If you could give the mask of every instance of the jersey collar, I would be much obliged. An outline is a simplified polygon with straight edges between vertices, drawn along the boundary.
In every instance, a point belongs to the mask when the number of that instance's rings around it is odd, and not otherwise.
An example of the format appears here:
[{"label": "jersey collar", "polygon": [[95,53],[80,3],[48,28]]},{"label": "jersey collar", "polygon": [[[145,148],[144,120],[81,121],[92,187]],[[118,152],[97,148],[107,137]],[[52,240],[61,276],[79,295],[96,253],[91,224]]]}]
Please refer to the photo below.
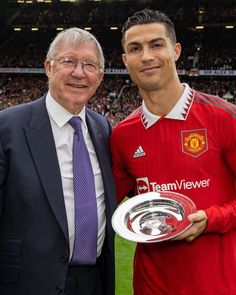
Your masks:
[{"label": "jersey collar", "polygon": [[[177,120],[186,120],[192,104],[194,96],[194,90],[190,88],[188,84],[184,83],[183,84],[185,87],[184,91],[182,95],[179,99],[178,101],[168,114],[163,117],[165,118]],[[160,116],[155,115],[148,110],[143,100],[142,105],[142,117],[141,115],[142,122],[145,128],[147,129],[157,122],[157,121],[162,117]]]}]

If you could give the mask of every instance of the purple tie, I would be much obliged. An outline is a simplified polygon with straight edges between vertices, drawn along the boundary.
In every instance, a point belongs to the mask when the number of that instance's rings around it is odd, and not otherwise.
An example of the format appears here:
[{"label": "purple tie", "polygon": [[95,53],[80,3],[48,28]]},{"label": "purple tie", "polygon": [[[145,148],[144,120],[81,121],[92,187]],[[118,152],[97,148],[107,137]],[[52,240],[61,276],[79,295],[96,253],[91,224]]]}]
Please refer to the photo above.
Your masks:
[{"label": "purple tie", "polygon": [[84,139],[81,127],[81,121],[79,117],[73,117],[67,122],[74,128],[73,151],[73,174],[75,211],[75,236],[74,249],[72,257],[72,264],[95,264],[97,256],[97,240],[98,228],[97,205],[93,172],[87,148]]}]

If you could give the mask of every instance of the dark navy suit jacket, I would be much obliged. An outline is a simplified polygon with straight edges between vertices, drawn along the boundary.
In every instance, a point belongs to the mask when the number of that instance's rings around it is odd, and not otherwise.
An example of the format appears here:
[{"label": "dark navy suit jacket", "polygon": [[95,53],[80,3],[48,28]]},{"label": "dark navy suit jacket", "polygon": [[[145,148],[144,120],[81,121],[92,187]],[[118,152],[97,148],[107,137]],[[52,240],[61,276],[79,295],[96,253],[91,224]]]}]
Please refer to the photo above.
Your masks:
[{"label": "dark navy suit jacket", "polygon": [[[64,287],[67,273],[69,254],[69,247],[68,228],[64,200],[60,170],[54,141],[49,118],[46,108],[44,96],[36,101],[5,110],[0,112],[0,295],[51,295],[60,293]],[[106,228],[106,236],[101,258],[104,267],[101,274],[104,285],[104,295],[114,295],[114,233],[111,226],[111,218],[116,206],[115,199],[115,191],[112,173],[109,146],[109,138],[111,127],[106,118],[86,108],[86,119],[91,138],[96,151],[103,178],[105,194],[106,216],[107,223]]]}]

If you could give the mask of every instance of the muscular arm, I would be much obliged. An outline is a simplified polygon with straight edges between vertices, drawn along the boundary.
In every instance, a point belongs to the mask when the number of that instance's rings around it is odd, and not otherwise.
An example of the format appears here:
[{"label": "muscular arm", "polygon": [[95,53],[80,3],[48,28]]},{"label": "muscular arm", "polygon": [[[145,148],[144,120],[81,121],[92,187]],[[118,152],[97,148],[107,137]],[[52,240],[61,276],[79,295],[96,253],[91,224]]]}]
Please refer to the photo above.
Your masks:
[{"label": "muscular arm", "polygon": [[[234,192],[232,196],[232,201],[226,203],[221,206],[217,205],[213,205],[209,207],[204,210],[200,210],[195,213],[188,216],[188,219],[193,223],[192,227],[185,232],[181,235],[175,238],[178,240],[185,240],[188,242],[192,241],[202,233],[218,233],[222,234],[236,228],[236,109],[232,107],[231,114],[230,116],[224,117],[224,121],[216,122],[220,125],[218,127],[220,136],[219,138],[220,144],[222,148],[222,165],[226,165],[232,173],[234,180],[232,179],[234,187]],[[225,132],[225,126],[227,126],[227,132]],[[209,198],[212,196],[208,196]]]},{"label": "muscular arm", "polygon": [[[234,186],[234,191],[231,197],[232,201],[231,202],[227,202],[221,206],[213,205],[206,209],[205,210],[208,219],[206,227],[204,232],[214,232],[223,233],[227,232],[232,229],[236,229],[236,109],[232,104],[231,115],[226,117],[219,122],[218,128],[221,128],[220,135],[220,139],[219,139],[222,151],[222,165],[225,165],[232,173],[232,186]],[[225,131],[227,127],[227,132]]]},{"label": "muscular arm", "polygon": [[133,188],[134,186],[134,181],[130,176],[128,173],[128,169],[126,169],[125,164],[124,157],[122,157],[122,150],[119,146],[119,141],[116,136],[112,133],[110,142],[111,146],[112,158],[112,167],[113,173],[115,180],[116,189],[118,197],[118,203],[120,203],[129,193]]}]

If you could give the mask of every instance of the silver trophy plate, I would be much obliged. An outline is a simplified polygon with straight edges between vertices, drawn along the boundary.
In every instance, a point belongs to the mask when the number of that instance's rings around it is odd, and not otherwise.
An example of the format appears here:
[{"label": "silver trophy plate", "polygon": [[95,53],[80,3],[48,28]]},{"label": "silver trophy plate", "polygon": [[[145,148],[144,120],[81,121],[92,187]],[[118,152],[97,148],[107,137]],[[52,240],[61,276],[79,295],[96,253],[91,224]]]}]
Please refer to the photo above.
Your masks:
[{"label": "silver trophy plate", "polygon": [[167,191],[163,192],[150,192],[132,197],[119,206],[114,213],[112,219],[112,224],[113,228],[117,234],[126,239],[131,241],[143,243],[151,243],[164,241],[173,238],[187,230],[192,224],[187,218],[188,215],[197,211],[196,207],[192,200],[182,194]]}]

